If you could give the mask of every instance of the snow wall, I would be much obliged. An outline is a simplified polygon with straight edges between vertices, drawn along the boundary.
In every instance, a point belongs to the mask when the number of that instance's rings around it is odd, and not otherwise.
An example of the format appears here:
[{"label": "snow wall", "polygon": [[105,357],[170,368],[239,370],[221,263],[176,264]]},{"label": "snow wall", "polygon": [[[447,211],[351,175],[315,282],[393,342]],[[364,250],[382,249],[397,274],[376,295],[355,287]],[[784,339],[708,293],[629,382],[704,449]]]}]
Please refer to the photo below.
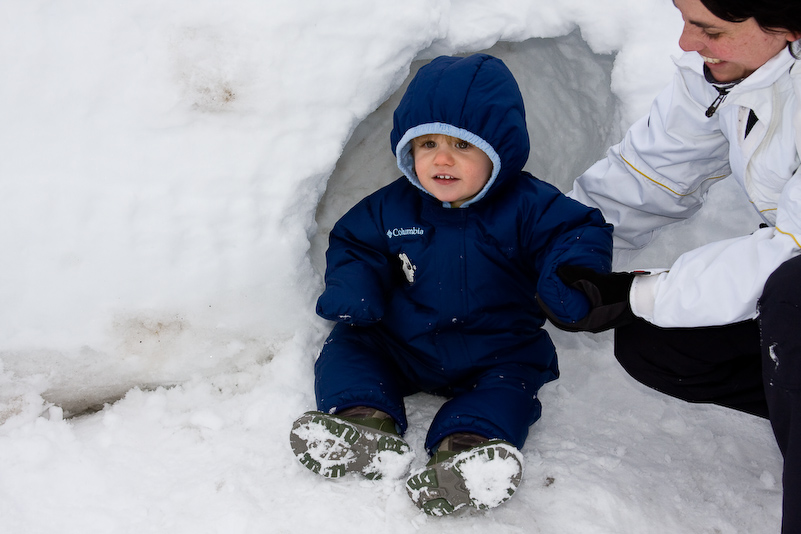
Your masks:
[{"label": "snow wall", "polygon": [[[596,159],[646,107],[670,75],[679,19],[670,1],[616,0],[631,17],[605,17],[605,8],[575,1],[458,2],[406,1],[404,10],[365,2],[313,2],[277,7],[247,2],[196,1],[181,10],[152,1],[128,6],[82,2],[73,4],[4,2],[0,19],[0,61],[6,77],[0,91],[0,301],[0,419],[53,402],[73,414],[119,397],[132,387],[165,385],[267,362],[283,351],[299,349],[310,362],[329,325],[313,316],[313,303],[320,290],[326,234],[335,220],[360,197],[398,176],[389,148],[390,116],[411,74],[436,55],[487,51],[504,59],[517,77],[526,101],[533,149],[527,170],[567,191],[573,178]],[[636,22],[648,16],[676,20],[647,29]]]}]

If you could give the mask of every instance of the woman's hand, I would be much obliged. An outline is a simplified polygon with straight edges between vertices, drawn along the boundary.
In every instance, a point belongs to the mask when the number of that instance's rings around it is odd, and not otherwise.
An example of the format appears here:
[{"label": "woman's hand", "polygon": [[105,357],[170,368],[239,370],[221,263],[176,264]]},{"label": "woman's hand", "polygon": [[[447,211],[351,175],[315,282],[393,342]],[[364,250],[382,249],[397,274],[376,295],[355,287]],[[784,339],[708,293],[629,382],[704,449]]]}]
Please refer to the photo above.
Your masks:
[{"label": "woman's hand", "polygon": [[574,332],[579,331],[600,332],[630,323],[635,317],[631,310],[629,302],[629,294],[634,277],[645,272],[615,272],[603,274],[586,267],[567,265],[562,265],[557,269],[557,273],[565,285],[581,292],[586,296],[590,306],[590,310],[584,318],[575,322],[567,323],[556,317],[538,295],[537,300],[550,321],[556,326],[561,329]]}]

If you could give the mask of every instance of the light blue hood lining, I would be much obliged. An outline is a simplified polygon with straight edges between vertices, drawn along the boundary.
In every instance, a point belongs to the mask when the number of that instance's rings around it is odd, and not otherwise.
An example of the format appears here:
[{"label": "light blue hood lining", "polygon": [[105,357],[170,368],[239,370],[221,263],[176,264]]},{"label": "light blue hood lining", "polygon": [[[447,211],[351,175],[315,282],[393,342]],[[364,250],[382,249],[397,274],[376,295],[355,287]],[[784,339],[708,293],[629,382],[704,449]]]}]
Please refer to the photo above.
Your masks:
[{"label": "light blue hood lining", "polygon": [[[440,134],[458,138],[475,146],[484,152],[489,158],[493,166],[491,175],[487,183],[475,197],[463,203],[460,207],[465,208],[483,198],[495,181],[501,169],[501,161],[499,156],[489,143],[480,137],[469,131],[449,124],[436,122],[418,125],[410,129],[405,133],[396,146],[397,164],[400,169],[413,185],[430,195],[421,184],[414,170],[414,161],[411,152],[412,146],[411,142],[414,138],[431,134]],[[443,202],[443,207],[451,208],[450,202]]]}]

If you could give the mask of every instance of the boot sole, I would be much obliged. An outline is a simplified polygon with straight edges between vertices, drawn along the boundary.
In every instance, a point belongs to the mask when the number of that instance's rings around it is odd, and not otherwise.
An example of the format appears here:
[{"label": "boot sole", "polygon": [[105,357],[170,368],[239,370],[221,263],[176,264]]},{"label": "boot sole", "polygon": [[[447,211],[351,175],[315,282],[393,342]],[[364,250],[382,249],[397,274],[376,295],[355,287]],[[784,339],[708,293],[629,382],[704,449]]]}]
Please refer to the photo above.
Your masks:
[{"label": "boot sole", "polygon": [[484,510],[496,507],[511,498],[521,481],[523,470],[523,458],[521,453],[512,445],[505,441],[491,441],[460,453],[448,459],[421,469],[408,478],[406,485],[407,492],[414,503],[428,515],[437,516],[449,515],[467,507]]},{"label": "boot sole", "polygon": [[414,457],[413,451],[403,439],[396,435],[356,424],[333,415],[317,412],[308,412],[296,420],[290,433],[290,445],[298,461],[308,469],[326,478],[338,478],[351,473],[357,473],[369,479],[392,478],[400,478],[407,473]]}]

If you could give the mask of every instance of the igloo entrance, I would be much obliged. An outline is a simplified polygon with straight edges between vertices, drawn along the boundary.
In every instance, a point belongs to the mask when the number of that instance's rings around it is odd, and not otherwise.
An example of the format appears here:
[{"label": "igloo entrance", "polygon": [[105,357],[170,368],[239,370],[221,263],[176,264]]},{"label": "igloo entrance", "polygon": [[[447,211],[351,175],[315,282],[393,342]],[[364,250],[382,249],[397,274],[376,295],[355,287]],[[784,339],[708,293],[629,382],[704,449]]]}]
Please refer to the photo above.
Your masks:
[{"label": "igloo entrance", "polygon": [[[545,39],[532,39],[519,43],[499,43],[485,51],[503,60],[515,75],[524,98],[532,150],[525,170],[565,191],[570,189],[573,179],[602,156],[607,148],[618,140],[621,134],[617,100],[611,90],[611,73],[614,56],[594,54],[577,31],[567,36]],[[318,230],[312,241],[312,260],[316,268],[322,272],[328,232],[339,217],[361,198],[401,176],[390,150],[389,135],[392,125],[392,114],[412,77],[428,60],[414,62],[407,81],[394,94],[356,128],[328,182],[326,191],[319,204],[316,215]]]}]

